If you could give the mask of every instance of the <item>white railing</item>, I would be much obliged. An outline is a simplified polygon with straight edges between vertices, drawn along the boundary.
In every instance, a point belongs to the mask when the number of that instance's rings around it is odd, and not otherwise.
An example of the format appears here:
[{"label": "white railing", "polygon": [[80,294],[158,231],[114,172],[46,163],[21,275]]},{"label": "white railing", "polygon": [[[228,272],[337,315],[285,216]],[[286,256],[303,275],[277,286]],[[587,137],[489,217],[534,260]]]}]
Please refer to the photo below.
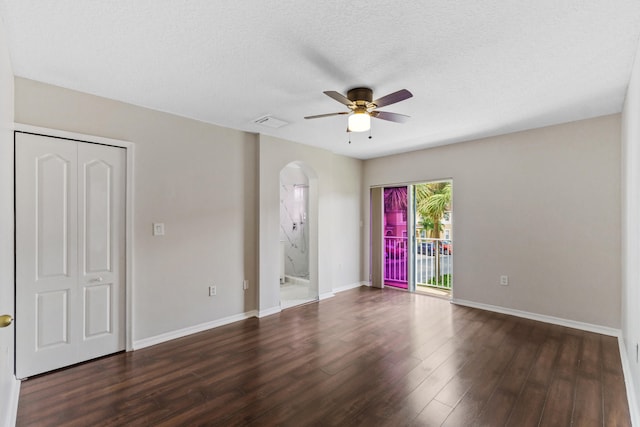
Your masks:
[{"label": "white railing", "polygon": [[415,258],[416,262],[415,274],[417,286],[427,286],[450,290],[452,278],[453,247],[450,240],[416,237],[416,254]]},{"label": "white railing", "polygon": [[[452,278],[453,248],[450,240],[417,237],[415,249],[415,280],[416,286],[426,286],[450,290]],[[385,281],[392,282],[394,286],[407,288],[408,268],[408,241],[406,237],[390,236],[385,236],[384,240],[385,250]]]},{"label": "white railing", "polygon": [[406,288],[408,267],[407,260],[407,252],[408,246],[407,241],[407,237],[385,236],[384,240],[385,248],[385,280],[395,282],[404,283]]}]

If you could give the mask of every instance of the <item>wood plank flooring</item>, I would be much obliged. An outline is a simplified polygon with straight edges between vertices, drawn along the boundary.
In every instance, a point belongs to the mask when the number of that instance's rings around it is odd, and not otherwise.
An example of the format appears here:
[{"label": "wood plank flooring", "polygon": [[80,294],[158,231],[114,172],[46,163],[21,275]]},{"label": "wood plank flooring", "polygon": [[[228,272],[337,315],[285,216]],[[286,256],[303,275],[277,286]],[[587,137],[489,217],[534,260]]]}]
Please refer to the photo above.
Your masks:
[{"label": "wood plank flooring", "polygon": [[616,338],[450,304],[447,300],[387,289],[381,290],[364,287],[338,294],[335,298],[291,309],[262,319],[250,319],[137,351],[118,354],[27,380],[21,386],[17,426],[276,426],[520,426],[631,426]]}]

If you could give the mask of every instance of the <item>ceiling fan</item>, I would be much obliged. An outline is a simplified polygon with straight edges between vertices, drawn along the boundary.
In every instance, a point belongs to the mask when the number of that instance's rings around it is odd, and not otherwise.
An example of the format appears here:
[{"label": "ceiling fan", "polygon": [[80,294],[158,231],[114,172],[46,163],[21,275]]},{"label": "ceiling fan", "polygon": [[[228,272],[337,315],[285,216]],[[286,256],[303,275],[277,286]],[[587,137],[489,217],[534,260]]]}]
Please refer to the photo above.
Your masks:
[{"label": "ceiling fan", "polygon": [[405,89],[397,91],[377,99],[373,101],[373,92],[370,88],[360,87],[349,90],[346,97],[340,93],[335,91],[324,91],[323,93],[337,101],[347,106],[351,111],[340,112],[308,116],[304,119],[313,119],[341,115],[349,115],[347,132],[362,132],[370,129],[370,119],[371,117],[394,122],[403,123],[410,117],[402,114],[380,111],[376,109],[382,107],[389,105],[405,100],[413,96],[412,93]]}]

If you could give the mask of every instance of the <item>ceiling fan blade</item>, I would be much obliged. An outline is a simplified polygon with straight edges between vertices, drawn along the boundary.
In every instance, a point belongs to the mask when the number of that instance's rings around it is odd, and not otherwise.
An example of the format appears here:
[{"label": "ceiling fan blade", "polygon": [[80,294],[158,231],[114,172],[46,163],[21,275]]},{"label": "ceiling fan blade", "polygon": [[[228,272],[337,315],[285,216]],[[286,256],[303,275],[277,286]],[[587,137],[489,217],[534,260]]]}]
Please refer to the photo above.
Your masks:
[{"label": "ceiling fan blade", "polygon": [[406,115],[395,113],[379,111],[374,111],[369,114],[373,117],[384,120],[400,123],[404,123],[411,117]]},{"label": "ceiling fan blade", "polygon": [[334,113],[330,113],[317,115],[303,117],[306,119],[313,119],[327,117],[339,115],[346,115],[351,113],[349,112],[338,112]]},{"label": "ceiling fan blade", "polygon": [[373,102],[378,108],[393,104],[404,100],[412,97],[413,96],[411,92],[405,89],[403,89],[396,92],[389,94],[378,99]]},{"label": "ceiling fan blade", "polygon": [[349,107],[353,105],[353,102],[343,95],[335,91],[324,91],[323,93],[335,100]]}]

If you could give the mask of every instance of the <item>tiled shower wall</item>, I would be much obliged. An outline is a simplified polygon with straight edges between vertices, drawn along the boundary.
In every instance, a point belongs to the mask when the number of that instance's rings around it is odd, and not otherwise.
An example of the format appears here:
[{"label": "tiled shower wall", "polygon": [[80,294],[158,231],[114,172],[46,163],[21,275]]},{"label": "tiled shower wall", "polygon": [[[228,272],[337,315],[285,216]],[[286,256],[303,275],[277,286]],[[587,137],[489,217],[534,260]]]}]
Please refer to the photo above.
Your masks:
[{"label": "tiled shower wall", "polygon": [[281,171],[280,178],[280,240],[285,242],[285,275],[299,277],[308,278],[309,274],[308,252],[309,246],[309,236],[307,223],[308,203],[308,179],[299,167],[288,166]]}]

